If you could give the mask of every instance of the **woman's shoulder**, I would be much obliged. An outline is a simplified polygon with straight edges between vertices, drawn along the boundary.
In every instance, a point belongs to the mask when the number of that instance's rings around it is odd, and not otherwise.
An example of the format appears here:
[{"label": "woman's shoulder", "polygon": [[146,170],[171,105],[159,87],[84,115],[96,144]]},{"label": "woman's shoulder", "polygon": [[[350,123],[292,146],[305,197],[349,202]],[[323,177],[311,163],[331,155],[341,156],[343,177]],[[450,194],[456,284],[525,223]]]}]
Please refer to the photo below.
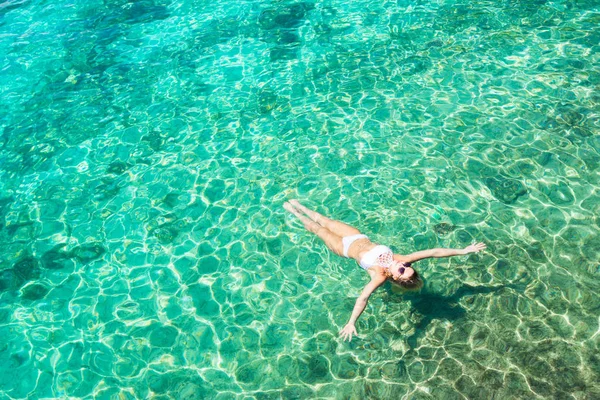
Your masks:
[{"label": "woman's shoulder", "polygon": [[380,282],[386,281],[387,277],[384,271],[384,268],[378,265],[372,265],[374,266],[370,267],[367,271],[371,278],[371,280],[382,281]]}]

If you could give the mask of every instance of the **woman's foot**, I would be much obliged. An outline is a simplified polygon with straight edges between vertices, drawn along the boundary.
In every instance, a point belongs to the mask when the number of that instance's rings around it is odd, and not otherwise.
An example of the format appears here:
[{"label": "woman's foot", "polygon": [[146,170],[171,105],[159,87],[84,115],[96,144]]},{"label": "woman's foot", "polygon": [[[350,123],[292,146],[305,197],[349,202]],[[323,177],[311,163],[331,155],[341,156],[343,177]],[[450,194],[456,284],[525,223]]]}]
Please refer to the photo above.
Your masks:
[{"label": "woman's foot", "polygon": [[299,206],[302,207],[302,206],[297,199],[293,199],[288,202],[290,203],[295,207]]},{"label": "woman's foot", "polygon": [[294,199],[290,201],[291,205],[297,210],[305,215],[313,221],[319,224],[321,224],[319,220],[323,216],[318,213],[309,209],[301,204],[300,204],[298,200]]},{"label": "woman's foot", "polygon": [[299,218],[304,217],[293,205],[291,202],[285,202],[283,206],[285,210],[286,210],[294,215]]},{"label": "woman's foot", "polygon": [[293,205],[291,202],[286,202],[283,206],[285,210],[286,210],[296,216],[304,224],[304,228],[312,232],[316,232],[321,226],[304,215],[297,209]]}]

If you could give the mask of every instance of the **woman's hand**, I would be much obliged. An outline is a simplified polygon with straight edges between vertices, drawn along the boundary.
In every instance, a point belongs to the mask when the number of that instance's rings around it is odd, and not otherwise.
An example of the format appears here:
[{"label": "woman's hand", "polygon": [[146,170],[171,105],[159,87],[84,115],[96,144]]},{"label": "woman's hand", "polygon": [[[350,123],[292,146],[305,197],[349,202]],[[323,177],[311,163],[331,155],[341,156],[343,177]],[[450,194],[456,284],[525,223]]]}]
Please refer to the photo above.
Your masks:
[{"label": "woman's hand", "polygon": [[353,334],[357,337],[357,332],[355,327],[354,324],[348,323],[340,332],[340,336],[342,337],[344,341],[348,339],[350,342]]},{"label": "woman's hand", "polygon": [[469,246],[464,249],[465,254],[473,253],[477,253],[478,252],[486,249],[486,244],[485,244],[481,242],[479,243],[473,244]]}]

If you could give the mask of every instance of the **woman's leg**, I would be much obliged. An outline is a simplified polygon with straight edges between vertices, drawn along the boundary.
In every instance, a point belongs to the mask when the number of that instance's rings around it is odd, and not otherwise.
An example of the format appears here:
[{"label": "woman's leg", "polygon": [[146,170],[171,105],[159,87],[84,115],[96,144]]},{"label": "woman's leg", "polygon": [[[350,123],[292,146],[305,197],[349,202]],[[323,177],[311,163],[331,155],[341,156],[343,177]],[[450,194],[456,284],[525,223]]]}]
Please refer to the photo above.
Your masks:
[{"label": "woman's leg", "polygon": [[307,230],[317,235],[326,244],[329,249],[339,256],[343,256],[343,249],[342,238],[323,226],[301,214],[293,205],[287,202],[283,205],[285,209],[293,214],[301,220]]},{"label": "woman's leg", "polygon": [[330,219],[315,211],[309,209],[304,206],[297,201],[299,200],[290,200],[291,205],[305,214],[313,221],[321,225],[325,228],[329,230],[338,236],[342,237],[360,234],[360,231],[353,227],[342,222],[335,220]]}]

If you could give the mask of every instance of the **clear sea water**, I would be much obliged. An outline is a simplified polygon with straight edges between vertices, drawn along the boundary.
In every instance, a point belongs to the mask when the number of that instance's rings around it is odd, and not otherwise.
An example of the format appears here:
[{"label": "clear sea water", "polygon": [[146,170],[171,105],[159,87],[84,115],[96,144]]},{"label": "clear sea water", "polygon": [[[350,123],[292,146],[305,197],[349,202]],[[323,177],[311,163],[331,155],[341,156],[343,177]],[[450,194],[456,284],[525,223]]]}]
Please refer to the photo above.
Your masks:
[{"label": "clear sea water", "polygon": [[[594,0],[266,1],[75,0],[71,1],[6,0],[0,8],[0,398],[195,399],[471,399],[600,399],[600,235],[600,3]],[[416,265],[427,283],[420,294],[402,294],[387,286],[375,293],[358,323],[359,338],[345,344],[338,337],[368,276],[353,262],[335,256],[282,210],[283,201],[294,198],[332,217],[355,225],[372,238],[402,254],[431,247],[463,247],[476,240],[488,243],[486,254],[425,261]]]}]

